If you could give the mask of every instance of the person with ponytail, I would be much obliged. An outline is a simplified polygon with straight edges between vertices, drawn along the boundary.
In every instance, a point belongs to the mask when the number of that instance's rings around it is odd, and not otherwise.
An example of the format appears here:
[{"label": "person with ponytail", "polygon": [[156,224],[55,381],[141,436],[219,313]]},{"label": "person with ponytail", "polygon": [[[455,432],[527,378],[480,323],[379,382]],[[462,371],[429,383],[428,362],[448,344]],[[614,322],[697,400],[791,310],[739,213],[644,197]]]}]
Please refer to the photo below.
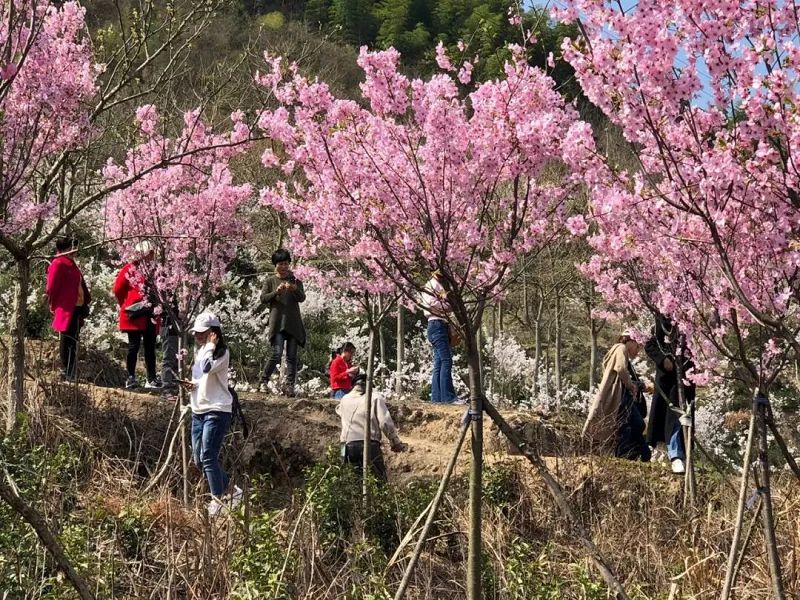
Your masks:
[{"label": "person with ponytail", "polygon": [[192,445],[193,461],[204,473],[208,483],[211,499],[207,508],[210,516],[216,516],[224,507],[233,508],[241,502],[242,490],[236,485],[228,495],[229,479],[220,462],[220,453],[226,435],[231,425],[233,406],[233,396],[228,384],[228,371],[230,355],[222,333],[220,320],[213,313],[205,312],[196,317],[192,330],[197,348],[191,374]]}]

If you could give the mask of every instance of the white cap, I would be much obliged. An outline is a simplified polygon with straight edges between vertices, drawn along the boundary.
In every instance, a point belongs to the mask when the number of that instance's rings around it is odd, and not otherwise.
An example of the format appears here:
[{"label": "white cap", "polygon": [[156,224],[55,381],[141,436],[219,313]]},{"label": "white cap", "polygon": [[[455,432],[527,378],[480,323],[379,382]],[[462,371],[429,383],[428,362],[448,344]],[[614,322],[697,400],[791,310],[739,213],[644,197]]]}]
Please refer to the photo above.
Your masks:
[{"label": "white cap", "polygon": [[218,317],[212,313],[206,312],[197,316],[195,320],[192,328],[190,331],[193,333],[201,333],[207,331],[212,327],[222,327]]},{"label": "white cap", "polygon": [[149,240],[145,239],[138,242],[137,243],[134,248],[135,251],[138,255],[143,256],[154,250],[153,244]]}]

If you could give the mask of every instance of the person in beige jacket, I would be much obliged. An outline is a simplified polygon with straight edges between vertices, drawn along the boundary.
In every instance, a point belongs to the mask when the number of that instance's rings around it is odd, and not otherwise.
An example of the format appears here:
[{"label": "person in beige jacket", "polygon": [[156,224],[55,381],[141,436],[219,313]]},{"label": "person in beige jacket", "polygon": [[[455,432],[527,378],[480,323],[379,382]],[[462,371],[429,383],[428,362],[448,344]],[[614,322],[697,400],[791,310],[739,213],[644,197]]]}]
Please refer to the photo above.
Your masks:
[{"label": "person in beige jacket", "polygon": [[[362,374],[354,377],[352,390],[341,398],[336,408],[336,413],[340,416],[342,428],[340,438],[343,462],[353,465],[359,477],[363,477],[363,454],[366,424],[366,412],[364,408],[364,400],[366,385],[366,375]],[[402,442],[383,398],[380,394],[374,394],[372,398],[373,406],[370,433],[370,460],[373,473],[379,481],[387,481],[386,469],[381,448],[382,433],[387,436],[393,452],[404,452],[408,445]]]},{"label": "person in beige jacket", "polygon": [[645,423],[641,408],[644,386],[630,361],[638,355],[641,345],[626,331],[608,352],[603,360],[603,377],[590,406],[588,416],[583,429],[583,437],[594,447],[613,449],[616,456],[648,462],[652,453],[644,438]]}]

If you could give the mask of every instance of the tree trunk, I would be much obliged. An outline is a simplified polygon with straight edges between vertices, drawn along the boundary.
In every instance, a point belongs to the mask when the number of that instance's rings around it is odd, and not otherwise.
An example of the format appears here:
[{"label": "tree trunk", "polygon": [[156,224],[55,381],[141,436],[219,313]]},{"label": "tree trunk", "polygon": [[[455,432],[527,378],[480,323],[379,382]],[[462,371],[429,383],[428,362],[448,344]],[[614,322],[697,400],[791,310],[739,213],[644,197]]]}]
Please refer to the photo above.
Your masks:
[{"label": "tree trunk", "polygon": [[403,383],[402,376],[405,359],[404,344],[405,329],[404,322],[403,306],[398,301],[397,308],[397,331],[396,354],[396,370],[395,393],[400,397],[403,393]]},{"label": "tree trunk", "polygon": [[11,336],[8,360],[8,386],[6,410],[6,430],[11,431],[16,425],[18,415],[25,411],[25,392],[24,388],[25,370],[25,338],[28,312],[27,305],[30,286],[30,261],[26,258],[18,259],[16,261],[17,277],[11,323]]},{"label": "tree trunk", "polygon": [[365,429],[365,434],[363,448],[363,464],[362,490],[364,506],[368,506],[368,488],[367,481],[368,475],[371,471],[370,443],[371,437],[372,396],[373,388],[374,362],[377,331],[375,326],[370,320],[370,329],[369,344],[367,362],[367,377],[364,404],[364,408],[366,416]]},{"label": "tree trunk", "polygon": [[596,381],[598,358],[598,329],[595,320],[592,315],[592,305],[590,301],[587,301],[586,305],[590,339],[590,359],[588,385],[588,391],[591,392],[594,388]]},{"label": "tree trunk", "polygon": [[555,331],[554,363],[554,379],[556,403],[558,409],[560,409],[560,405],[562,389],[562,366],[561,362],[562,354],[561,302],[560,293],[556,293],[555,300],[555,318],[554,327]]},{"label": "tree trunk", "polygon": [[[381,375],[384,376],[387,363],[387,347],[385,333],[383,325],[383,317],[377,324],[379,344],[380,362]],[[378,307],[379,313],[382,317],[384,308],[383,299],[381,297]]]},{"label": "tree trunk", "polygon": [[94,596],[86,581],[73,567],[56,537],[50,530],[43,516],[20,497],[16,490],[12,481],[6,482],[0,476],[0,497],[33,528],[42,543],[53,558],[57,566],[66,576],[82,600],[93,600]]},{"label": "tree trunk", "polygon": [[494,398],[495,388],[495,377],[494,350],[496,342],[497,332],[497,319],[496,310],[494,307],[492,311],[491,330],[491,340],[489,356],[489,380],[488,385],[489,393],[489,397]]},{"label": "tree trunk", "polygon": [[481,581],[481,514],[482,492],[483,413],[483,392],[475,333],[474,329],[468,331],[465,340],[467,347],[467,358],[469,373],[472,458],[470,473],[468,563],[467,576],[467,599],[472,600],[482,600]]},{"label": "tree trunk", "polygon": [[748,481],[754,440],[756,433],[756,413],[754,408],[751,414],[749,429],[744,456],[743,463],[742,474],[736,518],[734,522],[734,529],[723,588],[721,593],[720,600],[729,600],[734,582],[733,577],[735,570],[737,551],[744,521],[744,515],[748,493]]},{"label": "tree trunk", "polygon": [[[696,502],[696,485],[693,449],[694,451],[694,406],[688,407],[685,395],[685,389],[683,383],[684,378],[683,365],[680,359],[674,362],[676,375],[679,406],[684,413],[689,412],[691,417],[691,425],[683,425],[683,433],[686,450],[685,481],[685,486],[684,503],[688,503],[693,507]],[[685,354],[685,344],[683,335],[679,333],[678,338],[679,348],[682,358]]]},{"label": "tree trunk", "polygon": [[502,334],[504,330],[504,311],[502,301],[497,301],[496,308],[498,316],[498,334]]},{"label": "tree trunk", "polygon": [[782,581],[781,564],[776,537],[770,486],[770,470],[768,450],[768,419],[769,401],[767,396],[759,394],[755,398],[753,408],[757,415],[758,429],[758,449],[759,469],[761,477],[761,487],[759,491],[763,502],[764,509],[762,513],[766,547],[773,587],[774,600],[784,600],[785,594]]},{"label": "tree trunk", "polygon": [[[180,421],[181,452],[183,488],[183,498],[184,504],[188,505],[189,499],[189,463],[188,448],[189,444],[186,419],[181,418]],[[189,403],[186,400],[186,391],[183,385],[179,385],[178,389],[180,405],[182,414],[185,406]],[[179,340],[179,347],[178,352],[182,357],[182,352],[187,343],[186,333],[182,331]],[[183,359],[179,361],[178,367],[180,379],[185,379],[184,365],[185,361]]]},{"label": "tree trunk", "polygon": [[538,302],[535,321],[533,323],[535,351],[534,356],[534,365],[533,386],[535,396],[539,391],[539,372],[541,363],[542,347],[540,331],[541,327],[541,317],[543,309],[543,299],[540,297]]}]

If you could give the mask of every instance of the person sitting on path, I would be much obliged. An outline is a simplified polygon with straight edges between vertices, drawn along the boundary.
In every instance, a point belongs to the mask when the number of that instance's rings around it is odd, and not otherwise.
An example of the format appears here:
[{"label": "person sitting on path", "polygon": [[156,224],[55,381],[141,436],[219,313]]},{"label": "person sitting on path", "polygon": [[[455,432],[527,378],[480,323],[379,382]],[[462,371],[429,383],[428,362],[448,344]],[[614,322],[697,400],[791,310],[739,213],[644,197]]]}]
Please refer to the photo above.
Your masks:
[{"label": "person sitting on path", "polygon": [[60,356],[62,367],[62,378],[68,381],[77,381],[77,355],[80,330],[88,312],[91,296],[83,275],[72,257],[77,251],[78,247],[76,241],[68,236],[56,240],[56,256],[48,268],[45,292],[48,300],[49,309],[53,315],[52,327],[60,333]]},{"label": "person sitting on path", "polygon": [[646,462],[651,459],[651,451],[644,438],[643,390],[645,386],[636,373],[631,361],[638,355],[640,345],[627,330],[611,348],[603,359],[603,377],[590,406],[589,413],[583,429],[583,436],[594,445],[602,447],[613,447],[616,456]]},{"label": "person sitting on path", "polygon": [[433,349],[433,364],[431,384],[431,403],[441,403],[464,404],[465,400],[459,399],[455,391],[452,376],[453,359],[451,345],[451,331],[448,316],[450,309],[446,292],[441,282],[441,274],[435,270],[431,278],[425,286],[420,301],[427,320],[427,338]]},{"label": "person sitting on path", "polygon": [[162,389],[162,383],[157,374],[156,365],[156,345],[160,322],[155,316],[156,295],[148,278],[148,264],[155,258],[155,252],[149,241],[145,240],[136,245],[134,259],[123,266],[115,279],[112,290],[119,305],[119,329],[128,335],[128,349],[126,362],[127,378],[125,386],[128,390],[139,386],[136,377],[136,368],[139,350],[143,344],[147,378],[145,389]]},{"label": "person sitting on path", "polygon": [[[359,478],[363,477],[363,456],[367,413],[364,409],[367,375],[361,374],[354,378],[351,392],[343,396],[336,408],[336,413],[340,416],[342,428],[340,438],[343,462],[353,466]],[[373,408],[371,417],[370,444],[370,463],[374,476],[380,481],[387,481],[387,475],[381,447],[382,432],[387,436],[393,452],[404,452],[408,444],[402,443],[385,402],[380,394],[374,394],[372,398]]]},{"label": "person sitting on path", "polygon": [[351,391],[353,387],[352,378],[357,375],[359,371],[359,367],[353,365],[353,358],[355,351],[355,346],[350,342],[346,342],[341,348],[330,364],[330,386],[332,390],[334,398],[339,399]]},{"label": "person sitting on path", "polygon": [[305,346],[306,336],[299,305],[306,298],[302,282],[296,278],[290,269],[291,257],[287,250],[281,248],[272,254],[272,262],[275,267],[275,273],[267,278],[263,287],[257,312],[259,313],[269,307],[268,338],[273,349],[265,367],[259,387],[259,392],[267,392],[269,380],[281,361],[285,345],[287,362],[287,381],[284,390],[286,396],[294,398],[298,364],[298,349]]},{"label": "person sitting on path", "polygon": [[[685,449],[683,431],[679,418],[679,402],[676,358],[672,350],[674,328],[670,320],[663,315],[659,315],[653,328],[652,335],[645,344],[645,352],[654,363],[656,368],[655,387],[647,424],[647,443],[654,448],[660,441],[666,444],[672,471],[677,474],[683,474],[685,470]],[[684,385],[685,400],[689,406],[695,399],[695,386],[690,383]],[[681,365],[683,374],[694,366],[685,351],[683,352]]]},{"label": "person sitting on path", "polygon": [[197,348],[191,374],[191,397],[192,423],[191,432],[193,461],[204,473],[208,483],[211,499],[207,507],[209,516],[215,516],[225,507],[233,508],[241,501],[242,491],[238,486],[234,486],[232,493],[225,497],[225,493],[229,486],[229,479],[220,462],[219,456],[227,432],[231,424],[233,404],[233,396],[229,388],[228,373],[230,355],[223,337],[220,321],[216,315],[206,312],[197,317],[191,330]]}]

